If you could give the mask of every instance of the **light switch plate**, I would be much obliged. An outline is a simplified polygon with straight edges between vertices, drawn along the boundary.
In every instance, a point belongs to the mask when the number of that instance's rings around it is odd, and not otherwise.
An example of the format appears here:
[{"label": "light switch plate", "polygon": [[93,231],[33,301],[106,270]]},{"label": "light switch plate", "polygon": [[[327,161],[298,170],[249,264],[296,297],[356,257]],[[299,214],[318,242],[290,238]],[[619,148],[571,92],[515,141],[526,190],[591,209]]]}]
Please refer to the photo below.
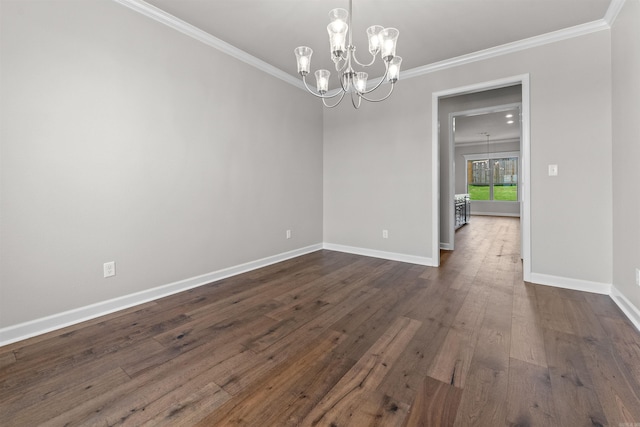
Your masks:
[{"label": "light switch plate", "polygon": [[558,165],[554,165],[556,164],[552,165],[549,165],[548,168],[548,175],[551,176],[557,176],[558,174]]}]

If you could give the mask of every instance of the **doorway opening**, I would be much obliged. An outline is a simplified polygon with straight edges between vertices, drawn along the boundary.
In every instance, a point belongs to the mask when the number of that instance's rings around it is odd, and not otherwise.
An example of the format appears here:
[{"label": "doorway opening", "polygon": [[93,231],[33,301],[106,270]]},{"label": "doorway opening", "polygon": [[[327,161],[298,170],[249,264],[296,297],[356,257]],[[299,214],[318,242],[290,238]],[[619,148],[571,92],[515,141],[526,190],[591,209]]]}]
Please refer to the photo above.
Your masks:
[{"label": "doorway opening", "polygon": [[[449,113],[449,148],[451,168],[449,194],[454,194],[455,204],[455,221],[448,224],[448,247],[441,244],[441,249],[454,250],[456,230],[469,221],[469,212],[476,216],[482,215],[520,217],[521,189],[519,183],[521,140],[521,102],[507,104],[490,106]],[[520,85],[513,87],[521,92]],[[467,203],[461,204],[462,199]]]},{"label": "doorway opening", "polygon": [[[493,204],[493,209],[512,210],[515,217],[516,208],[520,217],[521,245],[521,257],[523,261],[523,279],[528,280],[531,273],[530,244],[530,201],[529,82],[528,74],[434,93],[432,97],[432,130],[433,222],[432,227],[434,238],[432,251],[435,266],[440,265],[440,248],[454,250],[455,216],[455,196],[462,187],[465,191],[465,195],[469,193],[469,179],[475,179],[473,173],[474,160],[487,160],[487,165],[498,169],[492,177],[485,173],[486,182],[479,182],[477,188],[473,187],[477,197],[483,197],[486,192],[489,199],[510,198],[506,204]],[[493,152],[485,134],[483,146],[491,151],[483,155],[488,159],[475,159],[471,156],[468,163],[463,159],[456,159],[453,126],[456,118],[480,116],[484,114],[516,114],[504,112],[508,109],[517,109],[520,119],[520,135],[517,146],[520,150],[497,151],[497,145],[493,145]],[[478,162],[475,178],[480,180],[483,175]],[[491,213],[485,201],[484,213]],[[476,209],[482,207],[482,203],[476,203]],[[491,138],[491,130],[484,131]],[[470,163],[472,168],[470,177],[468,167]],[[479,144],[479,140],[468,144]],[[513,163],[516,156],[517,167]],[[508,169],[500,172],[500,167]],[[486,100],[493,97],[493,101]],[[517,151],[518,156],[513,155]]]}]

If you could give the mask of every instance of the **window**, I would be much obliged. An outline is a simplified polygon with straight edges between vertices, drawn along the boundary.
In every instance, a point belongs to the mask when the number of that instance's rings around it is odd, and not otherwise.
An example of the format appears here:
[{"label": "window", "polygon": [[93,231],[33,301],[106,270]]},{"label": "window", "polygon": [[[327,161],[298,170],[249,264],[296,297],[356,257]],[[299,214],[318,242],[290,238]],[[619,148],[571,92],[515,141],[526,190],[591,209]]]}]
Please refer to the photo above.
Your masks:
[{"label": "window", "polygon": [[467,191],[470,195],[471,200],[519,201],[518,192],[518,170],[519,158],[518,153],[491,153],[493,154],[465,155],[467,166]]}]

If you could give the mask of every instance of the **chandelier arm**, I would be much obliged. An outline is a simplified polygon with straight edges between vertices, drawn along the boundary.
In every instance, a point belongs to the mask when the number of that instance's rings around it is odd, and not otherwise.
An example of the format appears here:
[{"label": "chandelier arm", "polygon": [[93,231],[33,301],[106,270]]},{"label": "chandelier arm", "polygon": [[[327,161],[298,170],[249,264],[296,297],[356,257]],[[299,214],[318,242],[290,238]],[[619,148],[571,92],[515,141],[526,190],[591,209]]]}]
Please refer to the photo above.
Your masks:
[{"label": "chandelier arm", "polygon": [[[360,108],[363,98],[369,102],[380,102],[386,100],[393,92],[402,58],[396,57],[390,52],[382,58],[385,68],[384,74],[373,88],[366,90],[367,73],[357,72],[352,68],[352,61],[362,67],[368,67],[374,64],[376,59],[376,54],[380,49],[371,37],[377,37],[380,26],[373,26],[367,29],[370,47],[369,52],[372,56],[371,62],[367,64],[362,63],[357,59],[352,39],[353,32],[352,17],[352,0],[348,0],[348,12],[343,9],[335,9],[330,12],[332,20],[328,27],[332,50],[331,57],[338,75],[340,87],[334,94],[328,95],[328,84],[329,73],[326,69],[315,72],[319,88],[311,89],[306,81],[306,76],[309,72],[309,61],[313,51],[307,47],[301,46],[294,50],[298,64],[298,72],[301,76],[305,89],[314,96],[321,99],[324,106],[332,109],[341,103],[346,93],[349,92],[352,104],[355,109]],[[388,78],[391,85],[389,93],[381,99],[370,99],[365,96],[379,88]],[[393,44],[389,47],[394,51],[398,33],[397,29],[389,29],[385,35]],[[340,95],[337,101],[331,105],[327,103],[327,99],[335,98]],[[344,36],[337,37],[342,34],[348,36],[348,45],[344,45]],[[330,26],[339,22],[341,26],[335,28]],[[392,62],[394,66],[393,73],[389,72]],[[347,17],[347,27],[343,27],[345,17]],[[359,89],[365,83],[364,91]]]},{"label": "chandelier arm", "polygon": [[359,65],[365,67],[371,66],[375,61],[375,54],[374,54],[370,63],[366,65],[359,62],[355,55],[355,46],[353,46],[352,37],[353,32],[352,21],[353,12],[352,11],[352,0],[349,0],[349,6],[348,25],[349,45],[347,48],[347,55],[352,57],[355,62]]},{"label": "chandelier arm", "polygon": [[368,94],[376,90],[380,87],[387,77],[388,76],[389,68],[389,62],[385,61],[385,66],[386,66],[384,75],[382,77],[375,87],[372,88],[368,90],[362,91],[358,91],[359,94],[362,95]]},{"label": "chandelier arm", "polygon": [[342,66],[340,68],[339,66],[339,62],[335,63],[335,68],[337,72],[341,72],[342,71],[347,67],[347,63],[346,59],[342,59],[342,61],[344,61]]},{"label": "chandelier arm", "polygon": [[359,109],[360,105],[361,105],[361,101],[362,97],[358,94],[358,101],[357,106],[354,99],[354,94],[352,91],[351,96],[351,100],[352,104],[355,109]]},{"label": "chandelier arm", "polygon": [[361,94],[360,93],[360,97],[365,99],[366,101],[371,102],[380,102],[386,100],[392,93],[395,86],[395,83],[391,83],[391,88],[388,94],[384,97],[380,99],[374,100],[375,99],[370,99]]},{"label": "chandelier arm", "polygon": [[322,99],[323,105],[328,108],[333,108],[340,104],[346,92],[342,91],[344,92],[341,92],[341,95],[339,99],[335,104],[331,105],[327,104],[327,103],[325,99]]},{"label": "chandelier arm", "polygon": [[363,67],[368,67],[374,64],[376,58],[375,53],[373,56],[372,54],[372,59],[370,63],[366,64],[364,64],[358,61],[358,60],[355,53],[355,47],[352,51],[352,56],[354,61],[359,65]]},{"label": "chandelier arm", "polygon": [[305,76],[302,76],[302,80],[308,92],[315,96],[319,98],[325,99],[329,99],[334,98],[340,94],[341,93],[337,93],[333,95],[329,95],[327,96],[319,94],[313,91],[307,84]]},{"label": "chandelier arm", "polygon": [[342,91],[346,93],[347,92],[349,91],[349,87],[351,83],[345,87],[343,80],[344,76],[345,78],[344,73],[339,79]]}]

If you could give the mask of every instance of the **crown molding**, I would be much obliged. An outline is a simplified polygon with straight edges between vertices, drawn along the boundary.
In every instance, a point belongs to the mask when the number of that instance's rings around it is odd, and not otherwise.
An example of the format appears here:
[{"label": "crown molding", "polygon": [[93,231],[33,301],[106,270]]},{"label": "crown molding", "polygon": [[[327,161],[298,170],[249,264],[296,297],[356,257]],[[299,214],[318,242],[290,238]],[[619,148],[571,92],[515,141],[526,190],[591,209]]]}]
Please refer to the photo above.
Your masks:
[{"label": "crown molding", "polygon": [[612,27],[619,13],[622,9],[624,5],[626,0],[612,0],[608,9],[605,15],[604,20],[610,27]]},{"label": "crown molding", "polygon": [[[486,140],[475,140],[477,141],[460,142],[456,142],[455,145],[456,149],[458,147],[479,146],[477,145],[484,146],[488,145]],[[489,143],[490,145],[501,144],[507,143],[520,142],[520,138],[506,138],[502,139],[491,140]]]},{"label": "crown molding", "polygon": [[400,74],[403,80],[458,66],[489,59],[516,52],[545,45],[548,44],[605,30],[610,28],[603,18],[602,20],[595,21],[525,39],[486,49],[434,63],[404,71]]},{"label": "crown molding", "polygon": [[[404,80],[451,68],[508,54],[540,46],[609,29],[611,25],[624,5],[625,0],[612,0],[606,14],[605,18],[595,21],[509,43],[407,70],[401,72],[401,79]],[[188,23],[142,0],[112,0],[212,47],[268,74],[301,89],[306,90],[301,80],[279,69]],[[368,86],[377,84],[381,78],[377,78],[370,81]],[[328,95],[336,93],[337,89],[328,93]]]},{"label": "crown molding", "polygon": [[264,72],[285,82],[300,88],[304,89],[302,82],[291,75],[259,59],[212,35],[142,0],[112,0],[167,26],[203,43]]}]

